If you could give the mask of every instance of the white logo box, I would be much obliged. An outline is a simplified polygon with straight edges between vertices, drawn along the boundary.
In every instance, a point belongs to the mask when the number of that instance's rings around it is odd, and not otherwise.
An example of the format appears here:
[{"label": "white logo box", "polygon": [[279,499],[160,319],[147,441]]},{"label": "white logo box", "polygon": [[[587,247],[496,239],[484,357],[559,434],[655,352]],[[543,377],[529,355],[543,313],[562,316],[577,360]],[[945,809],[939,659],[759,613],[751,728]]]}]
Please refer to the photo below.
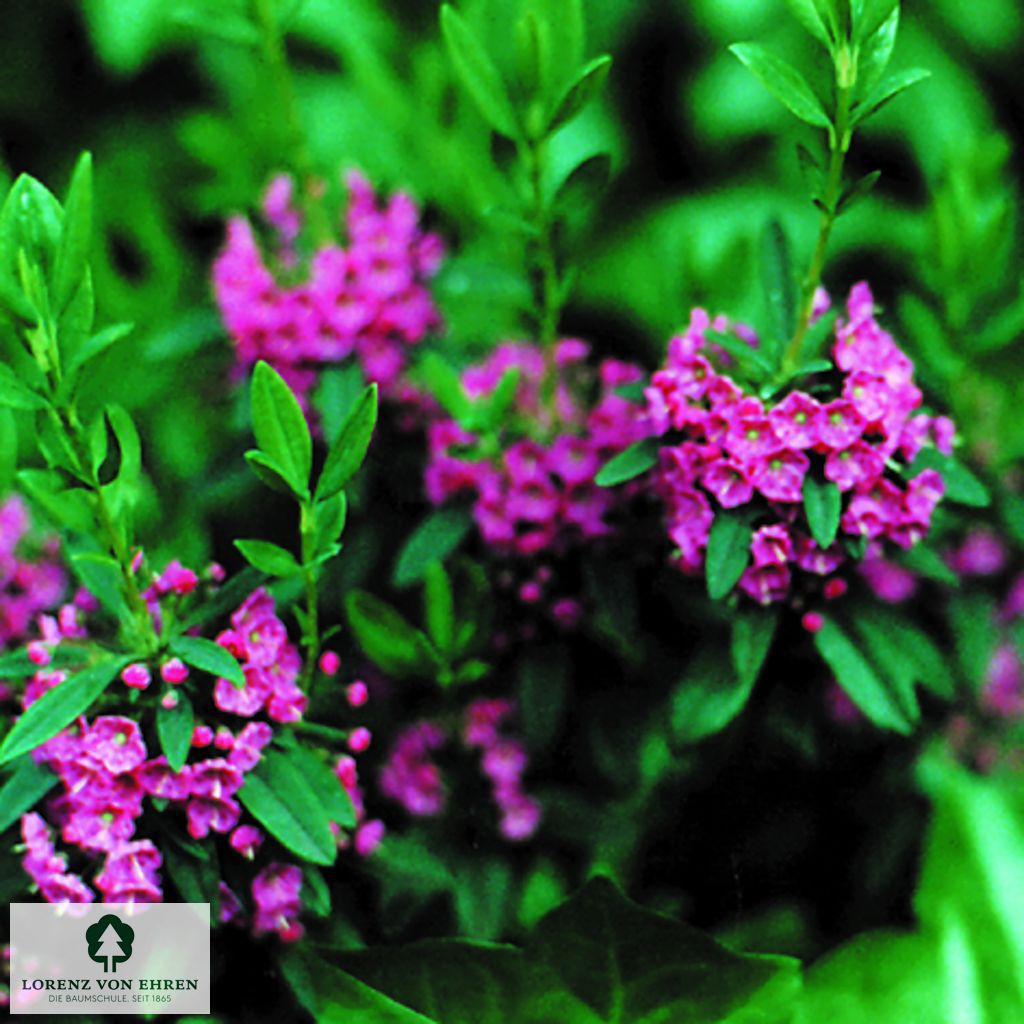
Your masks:
[{"label": "white logo box", "polygon": [[210,1010],[210,904],[78,904],[14,903],[10,905],[11,962],[10,993],[12,1014],[208,1014]]}]

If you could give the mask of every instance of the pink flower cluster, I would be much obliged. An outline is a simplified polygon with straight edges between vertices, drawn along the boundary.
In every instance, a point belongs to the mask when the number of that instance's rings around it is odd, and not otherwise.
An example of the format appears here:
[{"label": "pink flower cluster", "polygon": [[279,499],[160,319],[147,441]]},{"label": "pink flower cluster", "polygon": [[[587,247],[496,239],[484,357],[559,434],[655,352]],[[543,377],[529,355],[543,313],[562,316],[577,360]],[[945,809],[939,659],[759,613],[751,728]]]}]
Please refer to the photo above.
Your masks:
[{"label": "pink flower cluster", "polygon": [[31,522],[28,510],[20,496],[14,495],[0,503],[0,652],[6,647],[18,645],[28,634],[38,614],[53,608],[59,603],[67,587],[67,578],[59,560],[59,539],[53,536],[45,538],[39,546],[29,544]]},{"label": "pink flower cluster", "polygon": [[343,222],[348,245],[322,241],[306,260],[299,259],[303,217],[293,204],[293,180],[284,174],[273,181],[266,195],[263,212],[276,237],[266,256],[249,221],[237,216],[228,222],[226,245],[212,268],[215,297],[235,347],[238,367],[246,369],[262,358],[276,368],[305,403],[321,367],[355,357],[368,380],[378,382],[386,394],[399,388],[408,348],[439,327],[440,319],[426,284],[439,268],[444,249],[438,236],[421,231],[417,206],[408,194],[398,192],[385,204],[379,203],[369,182],[355,171],[347,175],[348,203]]},{"label": "pink flower cluster", "polygon": [[[529,759],[521,740],[501,734],[500,727],[513,711],[512,702],[501,699],[481,699],[471,704],[465,711],[461,736],[465,749],[479,750],[481,771],[491,781],[493,797],[500,816],[500,832],[509,841],[521,841],[531,837],[539,825],[542,811],[539,803],[523,791],[522,780]],[[433,721],[420,721],[406,728],[395,741],[380,775],[379,784],[383,793],[403,806],[410,814],[420,817],[435,817],[444,810],[448,795],[440,768],[432,756],[447,745],[451,737],[445,728]]]},{"label": "pink flower cluster", "polygon": [[[481,450],[481,439],[450,419],[439,419],[429,425],[429,459],[425,476],[427,495],[435,505],[466,494],[474,499],[473,514],[483,540],[502,554],[533,555],[558,552],[575,543],[602,538],[614,532],[610,517],[623,496],[594,485],[594,476],[603,463],[647,433],[631,402],[615,392],[617,388],[641,380],[640,368],[613,360],[603,360],[598,369],[599,394],[592,405],[588,400],[587,344],[569,338],[557,344],[552,367],[535,344],[509,343],[501,345],[481,364],[465,370],[462,381],[467,396],[477,400],[491,396],[508,370],[518,371],[517,388],[501,451],[494,453]],[[552,388],[552,402],[544,403],[545,388]]]},{"label": "pink flower cluster", "polygon": [[740,591],[764,605],[790,596],[797,570],[807,579],[832,575],[849,557],[840,539],[823,551],[812,538],[802,503],[805,478],[833,482],[842,494],[841,535],[910,548],[928,532],[932,513],[944,492],[942,477],[929,469],[903,483],[896,470],[909,466],[926,443],[950,453],[954,427],[949,419],[915,413],[923,397],[913,382],[913,364],[875,320],[872,296],[867,284],[859,284],[851,291],[845,320],[838,321],[832,354],[835,371],[819,377],[810,392],[793,391],[771,406],[748,394],[724,371],[706,334],[709,328],[730,329],[726,321],[713,321],[701,310],[694,311],[688,331],[670,339],[667,366],[655,373],[646,392],[648,418],[656,434],[666,439],[654,477],[680,569],[691,574],[701,571],[712,523],[720,511],[749,506],[755,527],[748,566],[739,584]]}]

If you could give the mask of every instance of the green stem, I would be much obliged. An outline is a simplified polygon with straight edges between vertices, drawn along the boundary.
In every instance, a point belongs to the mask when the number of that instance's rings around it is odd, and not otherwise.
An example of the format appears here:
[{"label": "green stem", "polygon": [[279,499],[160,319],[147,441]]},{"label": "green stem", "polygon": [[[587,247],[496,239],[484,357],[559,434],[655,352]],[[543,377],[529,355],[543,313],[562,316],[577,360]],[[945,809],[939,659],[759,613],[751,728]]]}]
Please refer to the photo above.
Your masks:
[{"label": "green stem", "polygon": [[300,686],[304,692],[309,693],[320,649],[319,615],[318,608],[318,569],[310,565],[315,557],[316,525],[312,501],[304,501],[301,507],[300,518],[301,552],[303,568],[302,574],[306,607],[302,641],[304,655]]},{"label": "green stem", "polygon": [[549,407],[554,394],[556,382],[555,349],[562,303],[561,286],[555,253],[553,232],[554,226],[544,192],[545,143],[540,140],[530,140],[522,148],[522,158],[525,163],[529,188],[529,220],[534,233],[529,245],[530,274],[534,297],[537,339],[545,355],[546,369],[542,390],[542,400],[545,408]]},{"label": "green stem", "polygon": [[264,59],[274,85],[285,130],[288,161],[299,186],[299,198],[314,240],[318,245],[332,239],[329,221],[316,193],[317,174],[300,116],[286,50],[274,10],[273,0],[252,0],[254,16],[260,31]]},{"label": "green stem", "polygon": [[813,312],[815,294],[820,283],[831,233],[839,212],[839,203],[842,195],[844,162],[850,145],[851,130],[849,123],[853,87],[839,82],[837,86],[837,104],[835,121],[830,139],[831,153],[825,191],[821,199],[821,213],[818,237],[812,259],[802,284],[800,312],[795,332],[783,359],[783,370],[786,377],[796,370]]},{"label": "green stem", "polygon": [[87,439],[72,405],[56,409],[60,425],[88,483],[88,487],[93,496],[96,518],[108,549],[120,568],[125,598],[134,619],[136,638],[147,654],[153,654],[160,648],[160,641],[148,607],[141,593],[132,565],[131,545],[117,524],[97,474],[91,470]]}]

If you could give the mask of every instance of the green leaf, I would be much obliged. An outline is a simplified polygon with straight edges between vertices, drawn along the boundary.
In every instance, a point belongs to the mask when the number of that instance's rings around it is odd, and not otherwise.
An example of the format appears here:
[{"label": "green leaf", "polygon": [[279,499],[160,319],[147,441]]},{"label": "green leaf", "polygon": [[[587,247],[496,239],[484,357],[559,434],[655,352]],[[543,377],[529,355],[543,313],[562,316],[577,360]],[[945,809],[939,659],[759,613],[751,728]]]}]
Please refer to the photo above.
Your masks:
[{"label": "green leaf", "polygon": [[115,344],[129,335],[134,329],[134,323],[116,323],[90,336],[84,344],[77,348],[69,360],[66,373],[73,378],[83,367],[106,351]]},{"label": "green leaf", "polygon": [[256,450],[250,450],[245,453],[244,457],[250,469],[263,484],[278,493],[289,497],[302,498],[303,493],[292,486],[287,477],[286,471],[262,451]]},{"label": "green leaf", "polygon": [[873,171],[851,183],[845,188],[837,204],[837,216],[848,211],[869,193],[881,176],[881,171]]},{"label": "green leaf", "polygon": [[[596,1014],[596,1021],[634,1024],[645,1022],[762,1022],[776,1024],[792,1020],[800,987],[799,962],[784,957],[744,956],[731,953],[698,930],[630,902],[605,878],[595,878],[572,898],[543,918],[529,939],[525,950],[532,961],[547,966],[563,987]],[[575,1020],[579,1018],[526,1014],[522,1020]],[[540,993],[536,1009],[546,1004],[549,994]]]},{"label": "green leaf", "polygon": [[729,50],[753,72],[763,85],[799,119],[814,126],[829,129],[832,125],[820,101],[800,72],[786,61],[756,43],[743,43],[730,45]]},{"label": "green leaf", "polygon": [[30,755],[25,754],[15,762],[13,771],[0,790],[0,835],[4,832],[24,814],[31,810],[58,782],[58,776],[45,765],[37,764]]},{"label": "green leaf", "polygon": [[517,703],[527,745],[532,752],[540,753],[548,749],[559,733],[569,704],[571,663],[568,653],[563,645],[548,644],[542,649],[525,651],[518,664]]},{"label": "green leaf", "polygon": [[28,326],[35,324],[38,320],[38,316],[31,303],[24,295],[20,286],[4,272],[0,266],[0,315],[18,323]]},{"label": "green leaf", "polygon": [[301,495],[307,494],[312,462],[312,441],[304,414],[292,391],[278,373],[267,362],[261,361],[256,364],[252,379],[251,396],[253,427],[258,446],[280,469],[293,491]]},{"label": "green leaf", "polygon": [[854,23],[855,38],[863,40],[869,38],[877,32],[892,16],[899,6],[899,0],[855,0],[854,7],[855,14]]},{"label": "green leaf", "polygon": [[773,340],[780,343],[792,336],[795,330],[797,317],[798,295],[789,241],[779,220],[772,220],[766,227],[762,236],[760,269],[763,290],[771,317]]},{"label": "green leaf", "polygon": [[612,172],[612,157],[606,153],[599,153],[589,157],[574,167],[557,189],[553,203],[559,211],[570,214],[588,210],[600,197],[607,188]]},{"label": "green leaf", "polygon": [[830,481],[818,481],[809,473],[805,476],[802,491],[805,511],[812,536],[820,547],[824,549],[832,545],[837,535],[841,516],[842,496],[836,484]]},{"label": "green leaf", "polygon": [[336,845],[329,826],[329,817],[321,802],[311,790],[302,773],[285,753],[274,750],[265,751],[259,765],[247,775],[245,783],[238,793],[238,798],[246,809],[285,847],[303,860],[322,865],[332,865],[336,856]]},{"label": "green leaf", "polygon": [[126,658],[113,658],[100,661],[77,673],[45,693],[28,707],[5,737],[0,748],[0,764],[4,764],[44,743],[80,715],[85,714],[130,660]]},{"label": "green leaf", "polygon": [[7,365],[0,363],[0,405],[19,410],[39,410],[47,408],[48,402],[17,377],[13,371]]},{"label": "green leaf", "polygon": [[612,59],[607,55],[602,55],[588,62],[580,72],[577,78],[565,91],[557,104],[546,129],[546,134],[552,134],[579,114],[601,90],[611,69]]},{"label": "green leaf", "polygon": [[276,544],[258,539],[236,540],[233,542],[248,563],[267,575],[281,578],[296,575],[302,572],[302,567],[291,553]]},{"label": "green leaf", "polygon": [[853,115],[855,123],[862,123],[885,107],[888,103],[910,87],[931,77],[931,72],[921,68],[913,68],[892,74],[881,83],[876,90],[857,107]]},{"label": "green leaf", "polygon": [[986,507],[991,503],[989,492],[983,483],[965,466],[952,457],[945,455],[933,447],[925,447],[920,451],[910,470],[910,477],[915,477],[927,468],[939,471],[945,485],[944,499],[979,509]]},{"label": "green leaf", "polygon": [[64,489],[54,473],[41,470],[20,470],[16,478],[20,485],[54,522],[83,534],[91,534],[97,529],[90,500],[82,489]]},{"label": "green leaf", "polygon": [[346,419],[330,450],[316,489],[316,500],[321,501],[336,495],[356,473],[364,461],[377,422],[378,400],[377,384],[373,384],[365,389]]},{"label": "green leaf", "polygon": [[392,607],[364,591],[352,591],[346,597],[346,609],[350,626],[358,643],[367,657],[385,671],[400,677],[414,673],[425,665],[424,648],[426,637],[411,625]]},{"label": "green leaf", "polygon": [[942,557],[932,548],[923,543],[919,543],[909,550],[900,552],[896,560],[902,566],[923,577],[953,588],[959,587],[961,581],[959,576],[951,570]]},{"label": "green leaf", "polygon": [[191,629],[211,621],[236,609],[264,580],[263,575],[251,567],[247,567],[222,585],[208,601],[193,612],[183,624],[183,629]]},{"label": "green leaf", "polygon": [[748,668],[744,674],[737,670],[723,657],[723,653],[706,650],[697,656],[694,663],[673,690],[670,706],[670,722],[672,739],[676,744],[685,745],[697,743],[723,730],[740,714],[750,698],[758,674]]},{"label": "green leaf", "polygon": [[210,903],[211,926],[215,926],[218,920],[219,904],[220,899],[219,890],[220,875],[215,849],[210,843],[213,857],[196,858],[185,854],[180,847],[171,843],[161,844],[163,860],[168,874],[183,901],[195,903]]},{"label": "green leaf", "polygon": [[828,20],[824,18],[820,9],[822,5],[821,0],[787,0],[791,12],[805,30],[827,47],[831,44],[828,28]]},{"label": "green leaf", "polygon": [[407,539],[396,560],[392,578],[395,586],[401,588],[421,580],[430,564],[435,561],[444,562],[461,544],[473,525],[473,517],[470,509],[459,505],[448,505],[431,512]]},{"label": "green leaf", "polygon": [[461,377],[457,370],[436,353],[430,352],[419,363],[418,372],[433,396],[452,417],[463,426],[472,415],[474,404],[466,394],[462,384]]},{"label": "green leaf", "polygon": [[8,408],[0,407],[0,494],[6,493],[13,482],[17,471],[18,445],[16,422],[12,413]]},{"label": "green leaf", "polygon": [[333,497],[317,503],[314,510],[316,524],[315,551],[317,556],[323,555],[334,547],[344,531],[347,515],[347,501],[343,491]]},{"label": "green leaf", "polygon": [[442,34],[451,61],[465,89],[477,105],[481,113],[493,129],[511,139],[519,138],[517,118],[505,85],[494,63],[462,15],[449,4],[442,4],[440,16]]},{"label": "green leaf", "polygon": [[138,483],[141,472],[141,448],[139,436],[131,417],[124,408],[118,405],[111,405],[106,408],[106,413],[117,440],[120,452],[120,461],[117,477],[118,484],[128,488],[134,488]]},{"label": "green leaf", "polygon": [[611,487],[636,478],[654,467],[658,463],[659,441],[655,438],[647,438],[632,445],[609,460],[598,472],[595,477],[595,483],[602,487]]},{"label": "green leaf", "polygon": [[823,627],[815,636],[815,645],[834,673],[837,681],[858,708],[876,725],[909,736],[920,717],[920,712],[912,687],[908,689],[894,684],[891,680],[883,680],[869,661],[838,624],[831,619],[826,619]]},{"label": "green leaf", "polygon": [[768,655],[778,625],[779,617],[777,610],[749,608],[740,608],[733,615],[731,641],[730,647],[732,663],[742,685],[755,682]]},{"label": "green leaf", "polygon": [[309,788],[318,799],[329,819],[344,828],[353,828],[356,824],[356,815],[351,798],[329,766],[313,752],[300,744],[295,744],[289,751],[289,756],[295,766],[302,774]]},{"label": "green leaf", "polygon": [[89,549],[84,546],[70,548],[70,558],[73,568],[87,590],[115,617],[122,620],[130,614],[122,589],[123,577],[121,567],[115,559],[99,550]]},{"label": "green leaf", "polygon": [[[0,680],[9,679],[22,679],[35,674],[38,670],[38,666],[29,659],[26,650],[15,650],[5,654],[0,654]],[[57,668],[80,663],[82,657],[81,652],[70,648],[58,647],[52,653],[51,668]]]},{"label": "green leaf", "polygon": [[172,708],[158,707],[156,714],[156,729],[161,748],[172,770],[178,772],[185,763],[190,749],[194,724],[194,717],[192,705],[186,693],[179,688],[176,692],[178,703]]},{"label": "green leaf", "polygon": [[774,366],[759,349],[750,344],[746,341],[732,335],[711,330],[706,332],[706,337],[711,343],[720,347],[743,364],[745,372],[749,373],[752,368],[760,378],[768,378],[774,374]]},{"label": "green leaf", "polygon": [[881,79],[890,61],[894,48],[900,20],[900,8],[898,3],[892,10],[890,15],[880,27],[862,43],[858,68],[858,90],[861,95],[869,95]]},{"label": "green leaf", "polygon": [[242,687],[246,685],[245,676],[239,663],[226,649],[208,639],[182,635],[172,639],[168,646],[170,653],[178,657],[189,665],[216,677],[226,678],[237,686]]},{"label": "green leaf", "polygon": [[350,365],[332,366],[321,373],[319,382],[313,394],[313,404],[320,416],[324,438],[336,437],[349,414],[366,386],[366,381],[358,362],[353,361]]},{"label": "green leaf", "polygon": [[749,521],[741,514],[720,510],[715,515],[708,539],[706,557],[706,577],[708,593],[712,600],[720,600],[730,593],[743,574],[750,560],[750,548],[754,530]]},{"label": "green leaf", "polygon": [[61,235],[57,250],[53,280],[53,299],[54,311],[58,316],[64,311],[81,285],[87,269],[92,240],[92,157],[86,151],[80,157],[74,170],[66,203]]},{"label": "green leaf", "polygon": [[322,918],[327,917],[331,914],[332,904],[330,890],[320,869],[308,864],[303,869],[303,880],[302,895],[303,905],[314,915]]},{"label": "green leaf", "polygon": [[439,652],[445,657],[450,657],[453,652],[455,633],[455,618],[454,597],[450,580],[442,564],[435,560],[427,565],[424,575],[424,615],[428,634]]}]

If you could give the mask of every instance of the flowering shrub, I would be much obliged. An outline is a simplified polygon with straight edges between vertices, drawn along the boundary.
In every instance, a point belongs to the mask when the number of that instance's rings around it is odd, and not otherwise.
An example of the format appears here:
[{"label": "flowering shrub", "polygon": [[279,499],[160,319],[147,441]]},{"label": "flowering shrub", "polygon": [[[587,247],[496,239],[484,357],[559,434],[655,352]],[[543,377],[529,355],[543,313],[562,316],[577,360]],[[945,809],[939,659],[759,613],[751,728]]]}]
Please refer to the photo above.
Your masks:
[{"label": "flowering shrub", "polygon": [[[231,0],[139,5],[131,19],[101,0],[82,7],[82,31],[53,33],[49,12],[11,13],[7,159],[52,170],[70,162],[68,124],[98,143],[98,174],[82,154],[61,200],[28,174],[0,185],[0,682],[0,889],[11,903],[207,902],[215,941],[213,1012],[224,1019],[522,1022],[915,1020],[1024,1020],[1019,917],[1011,884],[1024,862],[1019,786],[1024,690],[1024,432],[1019,423],[1021,300],[1013,161],[985,97],[1020,33],[997,0],[977,0],[968,20],[951,0],[902,13],[897,0],[785,0],[796,22],[775,19],[777,3],[602,4],[587,41],[585,0],[468,0],[442,5],[436,29],[410,6]],[[34,88],[55,37],[84,75],[65,124],[47,113],[53,88]],[[140,69],[160,49],[179,88],[155,100]],[[891,71],[901,18],[934,79],[917,69]],[[39,98],[31,119],[10,119],[13,88]],[[757,43],[726,44],[744,31],[777,36],[786,57]],[[773,117],[765,89],[800,123],[798,140]],[[3,950],[4,981],[22,972],[17,945]],[[808,197],[798,205],[786,177],[800,169]],[[0,1000],[22,1009],[17,983]],[[117,96],[117,124],[99,114]]]}]

